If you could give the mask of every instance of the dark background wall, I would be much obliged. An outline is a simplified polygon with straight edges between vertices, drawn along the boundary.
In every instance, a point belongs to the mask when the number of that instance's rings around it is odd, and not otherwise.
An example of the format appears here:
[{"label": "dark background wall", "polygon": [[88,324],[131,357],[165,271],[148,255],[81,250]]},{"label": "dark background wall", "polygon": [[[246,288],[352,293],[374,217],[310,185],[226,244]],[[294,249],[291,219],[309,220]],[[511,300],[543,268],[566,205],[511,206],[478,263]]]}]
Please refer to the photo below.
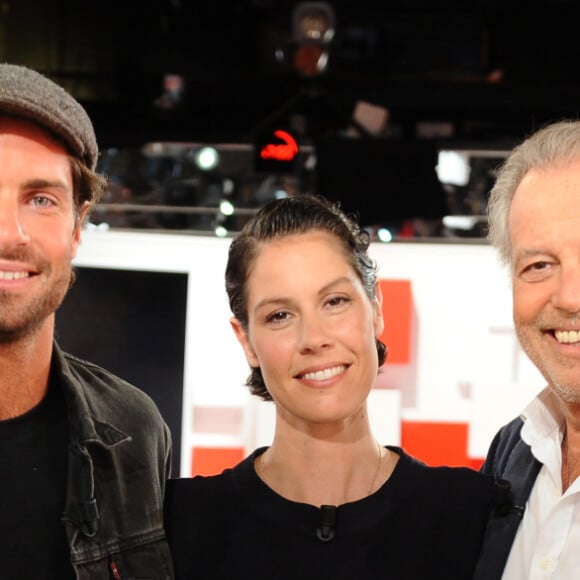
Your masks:
[{"label": "dark background wall", "polygon": [[[517,138],[543,123],[562,116],[576,116],[580,99],[577,32],[577,1],[553,0],[525,3],[503,0],[471,1],[367,0],[330,2],[336,14],[336,36],[330,53],[329,68],[321,79],[303,79],[291,67],[292,47],[291,12],[296,2],[285,0],[214,0],[207,2],[188,0],[84,0],[3,0],[0,4],[0,58],[33,66],[57,78],[88,105],[103,145],[152,137],[202,140],[247,139],[258,124],[302,91],[320,91],[328,98],[312,115],[322,115],[324,129],[334,130],[338,121],[327,113],[331,105],[348,113],[356,100],[365,100],[389,108],[393,125],[405,136],[413,136],[417,121],[450,121],[456,137],[479,140]],[[179,72],[188,80],[185,106],[167,115],[150,106],[161,90],[162,75],[167,72]],[[276,49],[286,56],[275,59]]]},{"label": "dark background wall", "polygon": [[172,473],[180,474],[181,429],[184,376],[187,291],[187,274],[163,272],[77,267],[76,280],[56,315],[56,338],[66,351],[104,367],[142,389],[155,401],[171,431],[173,442]]}]

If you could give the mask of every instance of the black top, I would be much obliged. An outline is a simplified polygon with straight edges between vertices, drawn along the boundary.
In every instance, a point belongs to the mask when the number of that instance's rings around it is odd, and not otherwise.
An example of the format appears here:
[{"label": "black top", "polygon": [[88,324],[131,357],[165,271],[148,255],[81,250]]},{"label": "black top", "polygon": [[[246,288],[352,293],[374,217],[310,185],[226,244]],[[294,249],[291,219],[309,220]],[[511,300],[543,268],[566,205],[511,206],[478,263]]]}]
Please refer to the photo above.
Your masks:
[{"label": "black top", "polygon": [[64,396],[61,390],[51,385],[47,395],[38,405],[23,415],[6,421],[0,421],[0,516],[3,533],[0,539],[0,577],[23,580],[56,578],[62,580],[75,578],[71,564],[64,524],[62,520],[65,500],[68,438],[68,427]]},{"label": "black top", "polygon": [[[470,580],[477,559],[486,523],[494,502],[494,484],[492,479],[467,468],[430,467],[404,453],[401,449],[389,447],[401,457],[390,479],[376,492],[369,497],[328,510],[287,500],[276,493],[260,480],[253,467],[253,461],[265,448],[258,449],[241,463],[217,476],[170,480],[166,497],[166,527],[175,565],[176,579],[231,580],[275,579],[280,580],[376,580],[383,579],[414,580]],[[319,537],[334,536],[328,542]]]}]

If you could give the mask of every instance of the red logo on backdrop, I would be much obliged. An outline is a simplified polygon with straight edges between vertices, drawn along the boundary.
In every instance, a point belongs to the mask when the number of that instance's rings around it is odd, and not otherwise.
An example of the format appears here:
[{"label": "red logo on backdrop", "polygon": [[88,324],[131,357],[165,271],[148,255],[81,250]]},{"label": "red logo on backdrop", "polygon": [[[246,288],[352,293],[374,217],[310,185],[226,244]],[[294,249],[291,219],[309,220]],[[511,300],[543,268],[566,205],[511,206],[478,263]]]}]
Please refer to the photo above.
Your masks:
[{"label": "red logo on backdrop", "polygon": [[276,130],[273,135],[283,142],[278,144],[270,143],[266,144],[260,151],[260,157],[263,159],[269,159],[281,161],[292,161],[296,156],[298,152],[298,146],[294,138],[288,132],[281,130]]}]

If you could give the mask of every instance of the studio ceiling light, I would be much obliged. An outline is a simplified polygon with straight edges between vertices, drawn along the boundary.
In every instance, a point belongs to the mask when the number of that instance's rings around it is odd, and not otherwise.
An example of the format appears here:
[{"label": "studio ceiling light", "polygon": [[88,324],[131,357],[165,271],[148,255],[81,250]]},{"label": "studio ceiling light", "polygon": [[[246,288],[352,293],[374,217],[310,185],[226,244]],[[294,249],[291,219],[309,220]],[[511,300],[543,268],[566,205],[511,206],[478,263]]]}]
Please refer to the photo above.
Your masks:
[{"label": "studio ceiling light", "polygon": [[332,6],[325,2],[303,2],[297,4],[293,12],[292,22],[293,26],[293,36],[296,47],[293,61],[295,70],[305,76],[315,76],[323,73],[328,65],[330,44],[335,34],[335,15]]}]

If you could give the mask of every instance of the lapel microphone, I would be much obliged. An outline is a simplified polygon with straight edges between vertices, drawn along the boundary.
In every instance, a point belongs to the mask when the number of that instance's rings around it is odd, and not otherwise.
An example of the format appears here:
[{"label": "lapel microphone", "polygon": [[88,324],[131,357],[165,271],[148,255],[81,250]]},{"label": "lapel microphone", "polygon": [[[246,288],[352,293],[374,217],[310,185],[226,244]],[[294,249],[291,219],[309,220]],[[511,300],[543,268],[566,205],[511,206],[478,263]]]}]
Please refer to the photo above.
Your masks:
[{"label": "lapel microphone", "polygon": [[327,542],[333,539],[335,534],[334,529],[338,507],[330,505],[321,505],[319,512],[320,516],[320,524],[316,531],[317,538],[323,542]]}]

